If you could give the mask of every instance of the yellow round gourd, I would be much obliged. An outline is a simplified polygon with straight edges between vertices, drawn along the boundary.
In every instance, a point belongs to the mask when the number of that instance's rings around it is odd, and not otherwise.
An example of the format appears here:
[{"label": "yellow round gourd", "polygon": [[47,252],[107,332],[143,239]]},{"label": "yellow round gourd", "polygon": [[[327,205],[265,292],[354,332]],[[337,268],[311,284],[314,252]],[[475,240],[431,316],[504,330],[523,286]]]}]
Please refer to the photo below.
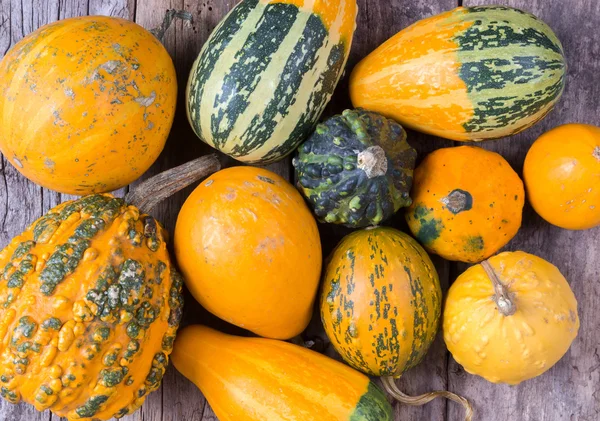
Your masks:
[{"label": "yellow round gourd", "polygon": [[562,358],[577,335],[580,323],[577,312],[577,301],[566,279],[554,265],[538,257],[521,251],[502,253],[468,269],[457,279],[449,290],[443,317],[443,329],[446,345],[456,361],[469,373],[478,375],[491,382],[514,384],[536,377],[548,370]]}]

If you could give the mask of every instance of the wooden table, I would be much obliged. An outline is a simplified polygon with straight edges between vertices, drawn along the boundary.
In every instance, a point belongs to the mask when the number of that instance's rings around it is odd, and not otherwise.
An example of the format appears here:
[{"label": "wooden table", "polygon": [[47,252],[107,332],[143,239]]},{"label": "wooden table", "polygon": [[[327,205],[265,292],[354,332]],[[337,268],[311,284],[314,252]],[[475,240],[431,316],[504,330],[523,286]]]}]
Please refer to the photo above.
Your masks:
[{"label": "wooden table", "polygon": [[[436,389],[446,389],[467,397],[475,404],[477,420],[600,421],[600,315],[600,258],[600,228],[582,232],[567,231],[548,225],[527,205],[522,229],[506,249],[533,252],[557,265],[570,282],[579,302],[580,332],[569,352],[555,367],[542,376],[515,387],[492,384],[466,373],[449,355],[439,334],[424,363],[407,373],[400,382],[403,390],[414,394]],[[77,15],[113,15],[132,20],[147,28],[158,27],[167,8],[185,9],[194,15],[193,28],[178,22],[167,32],[164,42],[176,65],[180,84],[178,113],[165,151],[144,178],[208,152],[209,148],[196,138],[186,120],[183,103],[184,89],[190,67],[211,31],[236,1],[231,0],[0,0],[0,55],[4,53],[25,35],[49,22]],[[564,45],[569,65],[566,91],[555,110],[540,124],[512,138],[484,143],[484,147],[500,152],[520,173],[526,152],[533,141],[543,132],[562,123],[579,122],[600,125],[600,0],[496,0],[491,3],[505,4],[533,12],[553,28]],[[393,34],[419,19],[456,7],[485,4],[480,0],[358,0],[360,9],[357,30],[348,69]],[[23,178],[3,157],[0,161],[0,249],[50,208],[71,197],[43,189]],[[141,410],[123,420],[168,421],[217,420],[214,414],[197,388],[171,368],[166,373],[162,387],[148,398]],[[418,421],[463,420],[463,410],[455,404],[439,399],[418,409],[395,404],[396,420]],[[38,413],[29,405],[12,405],[2,401],[0,405],[0,421],[56,421],[60,419],[48,412]],[[154,209],[153,214],[172,232],[179,208],[191,190],[187,189]],[[206,323],[223,327],[215,317],[209,315],[187,295],[184,323]],[[452,142],[410,132],[409,142],[419,150],[420,158],[435,148],[451,146]],[[434,258],[445,289],[467,265],[450,263]],[[349,106],[346,78],[340,85],[325,115],[332,115]],[[326,254],[345,233],[344,229],[322,226],[321,231]],[[293,176],[290,158],[268,167],[288,178]],[[317,317],[311,324],[306,337],[324,337]],[[391,224],[405,230],[401,216]],[[233,160],[223,157],[223,165],[236,165]]]}]

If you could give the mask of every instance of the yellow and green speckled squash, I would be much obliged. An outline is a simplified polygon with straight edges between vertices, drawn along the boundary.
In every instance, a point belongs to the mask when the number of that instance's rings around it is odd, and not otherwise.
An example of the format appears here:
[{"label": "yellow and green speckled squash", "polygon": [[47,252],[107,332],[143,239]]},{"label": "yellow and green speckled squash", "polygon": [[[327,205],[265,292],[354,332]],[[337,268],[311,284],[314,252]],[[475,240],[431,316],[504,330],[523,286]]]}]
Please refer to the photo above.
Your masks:
[{"label": "yellow and green speckled squash", "polygon": [[167,234],[156,220],[142,211],[184,186],[218,168],[218,160],[213,156],[197,160],[157,176],[140,185],[123,200],[108,194],[93,194],[55,207],[15,238],[0,253],[0,394],[11,403],[26,402],[70,420],[105,420],[122,417],[138,409],[148,394],[158,388],[167,366],[182,312],[182,279],[171,263],[166,243]]},{"label": "yellow and green speckled squash", "polygon": [[514,8],[499,6],[480,6],[455,9],[417,22],[388,40],[356,66],[350,79],[350,92],[353,105],[377,112],[394,119],[404,126],[430,134],[459,141],[476,141],[507,136],[528,128],[546,115],[561,96],[565,83],[566,63],[561,43],[549,26],[531,14]]},{"label": "yellow and green speckled squash", "polygon": [[320,308],[322,321],[328,337],[336,350],[349,365],[365,373],[374,376],[382,376],[385,390],[399,401],[406,404],[421,405],[440,395],[459,403],[465,407],[467,420],[471,419],[473,411],[466,399],[446,391],[431,392],[422,396],[410,397],[399,390],[393,381],[422,360],[434,339],[439,328],[442,302],[442,294],[436,269],[424,249],[410,236],[392,228],[380,227],[357,231],[345,237],[338,245],[331,255],[323,277]]},{"label": "yellow and green speckled squash", "polygon": [[408,369],[419,363],[426,353],[438,330],[441,311],[442,294],[437,273],[428,255],[418,243],[408,235],[394,229],[381,227],[354,232],[343,239],[331,256],[325,272],[321,300],[321,317],[327,334],[335,348],[350,365],[370,375],[398,377]]}]

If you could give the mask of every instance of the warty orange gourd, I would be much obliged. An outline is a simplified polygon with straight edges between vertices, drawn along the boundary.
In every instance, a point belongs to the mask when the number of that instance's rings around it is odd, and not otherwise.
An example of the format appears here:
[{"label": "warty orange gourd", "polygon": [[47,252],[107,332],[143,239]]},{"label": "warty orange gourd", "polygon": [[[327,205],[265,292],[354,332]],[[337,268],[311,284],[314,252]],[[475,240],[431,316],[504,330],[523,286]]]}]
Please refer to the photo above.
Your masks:
[{"label": "warty orange gourd", "polygon": [[521,251],[502,253],[468,269],[453,283],[448,293],[443,318],[443,331],[446,344],[456,361],[464,367],[467,372],[481,376],[490,382],[516,384],[540,375],[550,369],[567,351],[577,335],[580,323],[577,311],[577,301],[566,279],[554,265],[538,257]]}]

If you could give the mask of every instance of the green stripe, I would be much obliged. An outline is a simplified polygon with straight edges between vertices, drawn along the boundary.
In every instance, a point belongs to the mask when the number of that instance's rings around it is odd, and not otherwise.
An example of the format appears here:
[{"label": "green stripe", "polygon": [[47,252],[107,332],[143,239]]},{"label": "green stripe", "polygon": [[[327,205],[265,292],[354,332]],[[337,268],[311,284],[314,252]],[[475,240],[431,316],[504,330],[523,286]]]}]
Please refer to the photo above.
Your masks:
[{"label": "green stripe", "polygon": [[221,54],[229,45],[234,36],[244,23],[249,15],[258,3],[258,0],[245,0],[238,4],[219,24],[211,34],[208,40],[203,47],[193,66],[189,77],[186,102],[187,104],[188,118],[196,134],[201,136],[200,120],[199,116],[200,108],[200,103],[207,81],[212,74],[212,71]]},{"label": "green stripe", "polygon": [[188,118],[197,135],[205,142],[237,159],[247,162],[264,164],[276,161],[291,153],[312,131],[333,92],[341,74],[347,57],[344,42],[334,43],[320,17],[306,12],[293,5],[278,3],[266,5],[255,0],[243,0],[217,28],[204,47],[192,70],[188,84],[187,103]]},{"label": "green stripe", "polygon": [[475,23],[454,39],[459,47],[458,55],[461,66],[459,74],[466,85],[469,98],[474,108],[474,117],[464,125],[465,130],[472,133],[483,132],[493,132],[498,137],[514,133],[528,127],[546,115],[559,98],[564,88],[566,65],[561,44],[552,31],[546,24],[532,15],[516,9],[494,6],[467,8],[469,14],[462,18]]},{"label": "green stripe", "polygon": [[[321,84],[320,89],[314,89],[309,99],[305,105],[307,111],[302,114],[290,136],[279,146],[274,148],[262,158],[261,162],[273,162],[286,156],[290,153],[312,132],[331,97],[344,68],[346,58],[345,53],[345,43],[341,42],[334,46],[328,58],[327,65],[325,69],[321,71],[320,82]],[[316,69],[310,69],[311,73]]]},{"label": "green stripe", "polygon": [[366,393],[362,395],[353,412],[350,417],[349,421],[392,421],[393,417],[392,408],[382,391],[372,382],[369,382],[368,389]]},{"label": "green stripe", "polygon": [[[250,35],[242,47],[240,46],[234,62],[227,74],[222,77],[222,89],[214,99],[215,112],[212,116],[210,130],[212,134],[212,141],[216,147],[222,147],[229,140],[229,136],[237,120],[250,104],[250,96],[265,94],[255,91],[265,71],[274,59],[281,59],[276,54],[282,43],[289,33],[299,14],[299,10],[295,5],[277,4],[266,7],[257,27]],[[247,144],[242,141],[239,145],[248,148]],[[247,152],[243,150],[238,155],[243,155]],[[259,120],[260,114],[256,114]],[[253,125],[259,122],[255,120]]]}]

